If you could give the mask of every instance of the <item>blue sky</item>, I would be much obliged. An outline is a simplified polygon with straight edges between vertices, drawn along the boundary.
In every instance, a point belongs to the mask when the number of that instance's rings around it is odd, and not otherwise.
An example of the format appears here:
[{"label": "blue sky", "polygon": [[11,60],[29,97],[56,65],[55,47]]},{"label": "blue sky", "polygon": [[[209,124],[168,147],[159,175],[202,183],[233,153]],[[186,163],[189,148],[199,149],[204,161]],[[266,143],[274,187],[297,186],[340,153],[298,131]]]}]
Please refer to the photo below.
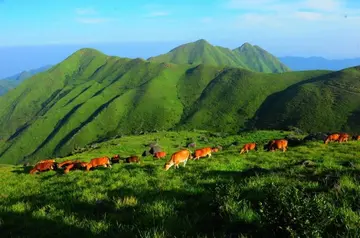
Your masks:
[{"label": "blue sky", "polygon": [[[360,57],[360,1],[354,0],[180,0],[76,0],[0,0],[0,47],[18,46],[51,45],[55,47],[72,44],[78,46],[111,42],[129,43],[140,42],[144,45],[149,44],[150,49],[152,42],[168,44],[188,42],[203,38],[216,45],[234,48],[245,42],[259,45],[277,56],[321,56],[329,58],[345,58]],[[142,51],[132,53],[141,57],[145,57]],[[166,51],[171,49],[162,49]]]}]

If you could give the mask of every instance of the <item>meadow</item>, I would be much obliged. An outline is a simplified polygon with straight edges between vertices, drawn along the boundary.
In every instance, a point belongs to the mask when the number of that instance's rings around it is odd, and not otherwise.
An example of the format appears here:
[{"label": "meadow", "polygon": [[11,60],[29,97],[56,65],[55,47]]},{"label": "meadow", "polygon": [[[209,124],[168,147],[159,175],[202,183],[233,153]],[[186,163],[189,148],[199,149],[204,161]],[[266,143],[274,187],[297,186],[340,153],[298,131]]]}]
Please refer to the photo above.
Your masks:
[{"label": "meadow", "polygon": [[[331,143],[327,145],[320,141],[313,141],[294,147],[289,147],[287,152],[264,152],[263,145],[270,139],[284,137],[294,132],[266,131],[259,131],[231,136],[203,131],[183,131],[181,132],[161,132],[137,136],[127,136],[101,143],[81,153],[56,160],[78,159],[86,161],[99,156],[119,154],[123,157],[134,155],[141,156],[142,152],[150,148],[146,144],[156,141],[168,154],[167,159],[155,160],[150,156],[141,158],[141,164],[113,164],[112,168],[98,168],[88,172],[76,170],[64,175],[61,170],[29,175],[29,169],[22,166],[0,165],[0,237],[7,237],[264,237],[360,237],[359,225],[360,219],[359,155],[360,141],[351,141],[344,143]],[[186,146],[190,142],[196,142],[197,148],[221,145],[223,149],[216,153],[212,157],[188,162],[185,167],[164,171],[163,166],[173,152]],[[259,149],[240,156],[239,151],[244,143],[253,141],[259,142]]]}]

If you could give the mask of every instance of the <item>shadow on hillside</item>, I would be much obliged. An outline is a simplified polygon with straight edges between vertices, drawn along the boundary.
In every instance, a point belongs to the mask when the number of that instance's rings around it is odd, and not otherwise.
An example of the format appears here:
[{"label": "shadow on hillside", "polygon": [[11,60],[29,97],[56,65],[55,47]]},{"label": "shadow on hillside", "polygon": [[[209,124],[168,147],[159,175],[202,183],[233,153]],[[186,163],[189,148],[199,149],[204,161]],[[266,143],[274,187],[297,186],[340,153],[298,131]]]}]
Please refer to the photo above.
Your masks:
[{"label": "shadow on hillside", "polygon": [[[3,231],[10,232],[15,236],[37,237],[42,236],[51,237],[96,237],[90,231],[86,224],[78,224],[87,228],[74,227],[61,222],[66,217],[72,217],[78,221],[85,222],[101,222],[106,221],[108,225],[101,237],[154,237],[153,232],[165,232],[165,236],[194,237],[201,235],[206,235],[210,237],[241,237],[236,234],[254,237],[277,237],[289,235],[286,231],[278,229],[277,225],[261,224],[258,219],[248,220],[238,216],[243,211],[241,205],[237,205],[239,201],[248,201],[253,211],[259,211],[259,201],[264,203],[269,200],[272,204],[267,207],[269,215],[265,218],[258,214],[259,218],[264,219],[288,222],[287,214],[278,214],[276,209],[283,209],[282,200],[278,200],[276,192],[270,187],[260,187],[241,189],[232,193],[228,187],[229,181],[234,181],[233,186],[239,186],[252,177],[265,177],[271,175],[278,175],[290,179],[319,182],[318,188],[304,191],[311,194],[332,189],[336,186],[339,177],[344,173],[359,177],[360,173],[352,169],[347,169],[339,171],[325,170],[321,173],[315,174],[313,172],[317,165],[309,166],[303,161],[298,161],[278,168],[270,169],[256,167],[241,171],[206,171],[199,167],[200,179],[196,176],[191,176],[193,172],[181,167],[176,171],[182,173],[182,177],[185,184],[190,184],[194,187],[165,190],[161,189],[163,182],[156,179],[150,179],[147,184],[139,183],[137,187],[130,183],[123,183],[120,188],[105,191],[107,199],[90,202],[84,202],[72,187],[68,185],[68,181],[50,181],[45,192],[16,199],[8,198],[0,203],[8,207],[21,203],[29,204],[31,210],[24,214],[12,213],[1,213]],[[127,164],[126,169],[131,170],[142,169],[151,177],[157,172],[154,165],[139,166],[135,164]],[[30,214],[40,210],[44,211],[48,217],[55,217],[53,221],[35,218]],[[337,234],[336,229],[329,225],[326,230],[327,234]],[[288,171],[300,166],[306,167],[294,174]],[[228,210],[229,214],[223,212],[226,205]],[[298,221],[294,221],[294,229],[303,229],[295,227]],[[206,178],[208,182],[202,182],[200,178]],[[303,207],[301,198],[299,204],[294,204]],[[275,183],[272,188],[279,188]],[[231,203],[232,195],[235,203]],[[62,210],[63,214],[55,213]],[[290,181],[288,187],[292,187]]]},{"label": "shadow on hillside", "polygon": [[1,212],[0,210],[1,226],[0,233],[0,237],[90,237],[99,238],[104,236],[98,235],[93,235],[90,231],[76,227],[76,226],[66,224],[62,222],[60,218],[54,221],[48,219],[42,218],[36,218],[30,213]]},{"label": "shadow on hillside", "polygon": [[[12,173],[21,174],[29,174],[29,172],[35,167],[31,166],[28,166],[24,167],[15,167],[17,168],[11,171]],[[58,175],[63,174],[63,170],[62,169],[58,169],[56,170],[40,172],[35,173],[37,174],[42,173],[53,173],[51,172],[56,173],[52,175]]]}]

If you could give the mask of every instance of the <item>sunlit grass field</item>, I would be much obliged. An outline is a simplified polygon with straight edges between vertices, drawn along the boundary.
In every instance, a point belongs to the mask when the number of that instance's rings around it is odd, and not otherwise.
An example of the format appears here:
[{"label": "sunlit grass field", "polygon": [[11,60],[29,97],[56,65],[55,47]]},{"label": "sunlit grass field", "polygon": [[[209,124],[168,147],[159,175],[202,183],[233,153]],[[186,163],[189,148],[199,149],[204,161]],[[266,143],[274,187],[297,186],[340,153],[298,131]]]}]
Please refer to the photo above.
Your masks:
[{"label": "sunlit grass field", "polygon": [[[342,144],[332,143],[326,145],[321,142],[308,142],[300,146],[290,147],[287,152],[265,152],[262,147],[269,139],[286,137],[290,132],[268,131],[261,131],[233,136],[214,134],[203,131],[182,132],[162,132],[138,136],[124,137],[98,144],[98,148],[57,160],[77,159],[88,161],[93,157],[119,155],[124,157],[141,154],[150,148],[146,144],[156,141],[168,154],[166,159],[156,160],[150,156],[141,158],[141,164],[113,164],[112,168],[98,168],[88,172],[78,170],[64,175],[61,170],[32,175],[22,166],[0,165],[0,237],[330,237],[360,237],[360,200],[359,171],[360,141],[351,141]],[[173,152],[185,147],[189,142],[196,142],[196,148],[221,145],[223,149],[216,153],[212,157],[188,162],[185,167],[164,171],[163,166]],[[240,155],[240,147],[247,142],[259,142],[259,150]]]}]

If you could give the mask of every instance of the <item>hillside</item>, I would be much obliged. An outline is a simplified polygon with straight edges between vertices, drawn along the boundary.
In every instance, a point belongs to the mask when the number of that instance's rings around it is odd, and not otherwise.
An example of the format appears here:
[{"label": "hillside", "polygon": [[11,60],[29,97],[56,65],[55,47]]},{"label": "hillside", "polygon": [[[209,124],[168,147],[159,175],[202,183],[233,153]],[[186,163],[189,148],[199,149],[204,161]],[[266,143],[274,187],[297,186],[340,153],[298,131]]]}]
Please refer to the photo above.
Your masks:
[{"label": "hillside", "polygon": [[[261,147],[267,140],[285,137],[290,132],[268,131],[261,131],[226,137],[215,136],[205,131],[182,131],[153,133],[139,136],[128,136],[103,143],[99,143],[97,147],[56,161],[75,160],[88,161],[93,158],[118,154],[123,158],[132,155],[137,155],[142,159],[140,164],[115,163],[111,168],[99,168],[89,171],[74,170],[64,175],[62,169],[32,175],[28,174],[31,167],[0,165],[1,198],[0,203],[0,236],[33,238],[44,237],[142,237],[146,238],[193,237],[359,237],[359,222],[360,218],[358,210],[360,193],[358,182],[360,149],[360,141],[350,141],[346,143],[331,143],[327,145],[317,141],[294,147],[290,146],[287,152],[264,152]],[[189,160],[184,168],[181,163],[178,169],[171,168],[167,171],[162,170],[165,163],[171,155],[189,142],[196,142],[197,148],[220,145],[224,148],[209,158],[202,158],[197,161]],[[164,159],[156,160],[150,156],[140,157],[141,153],[149,148],[143,145],[156,141],[168,155]],[[250,141],[259,142],[259,151],[251,151],[247,154],[239,155],[239,150],[243,144]]]},{"label": "hillside", "polygon": [[149,58],[148,60],[154,62],[164,62],[178,64],[190,64],[197,65],[202,64],[216,66],[225,66],[238,67],[258,72],[286,72],[291,70],[283,64],[275,57],[258,46],[253,46],[248,43],[243,44],[242,46],[233,50],[226,48],[212,45],[205,40],[202,39],[197,41],[179,46],[173,49],[168,53]]},{"label": "hillside", "polygon": [[268,96],[281,91],[294,84],[327,73],[326,71],[291,72],[279,74],[263,74],[237,68],[228,68],[205,65],[197,66],[150,62],[139,59],[127,59],[108,56],[94,49],[81,49],[46,72],[40,73],[26,80],[0,100],[0,138],[0,162],[5,163],[16,163],[51,156],[64,156],[78,147],[121,134],[140,133],[146,131],[191,128],[203,129],[235,133],[246,127],[248,122]]},{"label": "hillside", "polygon": [[332,60],[326,59],[322,57],[292,57],[288,56],[286,57],[278,57],[278,58],[281,62],[289,67],[293,70],[297,71],[302,70],[341,70],[350,67],[352,67],[360,65],[360,58],[346,59],[336,59]]},{"label": "hillside", "polygon": [[0,80],[0,96],[4,94],[11,89],[16,87],[18,85],[24,80],[38,73],[43,72],[51,68],[53,66],[49,65],[47,65],[39,68],[21,72],[21,73],[8,77],[4,79]]},{"label": "hillside", "polygon": [[312,131],[335,131],[339,130],[360,132],[360,125],[358,122],[360,118],[360,67],[353,67],[325,75],[309,81],[303,81],[290,87],[283,91],[275,94],[268,98],[263,104],[256,115],[258,119],[254,125],[259,128],[283,128],[284,125],[289,125]]}]

